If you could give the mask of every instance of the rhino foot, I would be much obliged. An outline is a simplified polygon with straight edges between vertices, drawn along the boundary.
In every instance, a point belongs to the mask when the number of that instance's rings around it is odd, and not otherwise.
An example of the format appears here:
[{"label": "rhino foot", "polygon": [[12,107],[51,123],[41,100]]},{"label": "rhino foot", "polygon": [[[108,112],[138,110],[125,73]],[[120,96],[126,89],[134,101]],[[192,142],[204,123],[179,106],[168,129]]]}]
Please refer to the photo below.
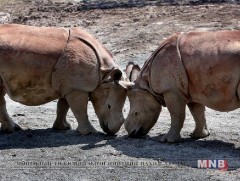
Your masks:
[{"label": "rhino foot", "polygon": [[94,134],[98,132],[97,131],[93,126],[90,126],[83,128],[79,126],[78,126],[76,130],[78,131],[76,132],[78,132],[82,135]]},{"label": "rhino foot", "polygon": [[180,134],[174,134],[168,133],[166,134],[158,139],[160,140],[158,141],[163,142],[170,142],[168,143],[180,142],[181,141],[181,137]]},{"label": "rhino foot", "polygon": [[208,129],[204,129],[200,131],[196,130],[191,134],[191,136],[192,138],[197,139],[204,138],[210,135],[210,133]]},{"label": "rhino foot", "polygon": [[52,129],[57,130],[67,130],[71,129],[71,127],[70,123],[67,122],[66,119],[65,120],[60,122],[61,121],[55,121],[53,125]]},{"label": "rhino foot", "polygon": [[16,131],[22,130],[22,129],[19,125],[15,123],[10,123],[12,124],[6,124],[8,125],[2,124],[1,129],[1,130],[3,133],[10,134]]}]

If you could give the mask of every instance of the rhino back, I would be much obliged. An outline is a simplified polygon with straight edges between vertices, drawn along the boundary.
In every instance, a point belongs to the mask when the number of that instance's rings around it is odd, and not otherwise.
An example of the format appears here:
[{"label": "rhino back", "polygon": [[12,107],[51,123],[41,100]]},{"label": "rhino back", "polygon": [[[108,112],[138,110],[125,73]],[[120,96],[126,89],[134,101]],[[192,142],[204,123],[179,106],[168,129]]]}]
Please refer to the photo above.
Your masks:
[{"label": "rhino back", "polygon": [[180,48],[182,56],[183,61],[185,66],[189,81],[189,93],[193,101],[202,103],[206,105],[211,108],[221,111],[228,111],[239,107],[239,100],[238,89],[240,77],[240,31],[219,31],[217,32],[192,32],[188,33],[181,38]]},{"label": "rhino back", "polygon": [[48,102],[56,98],[57,94],[51,84],[51,78],[52,70],[64,48],[68,37],[68,31],[64,29],[41,27],[36,27],[20,25],[0,25],[0,76],[4,83],[5,90],[13,100],[20,102],[27,105],[37,105]]}]

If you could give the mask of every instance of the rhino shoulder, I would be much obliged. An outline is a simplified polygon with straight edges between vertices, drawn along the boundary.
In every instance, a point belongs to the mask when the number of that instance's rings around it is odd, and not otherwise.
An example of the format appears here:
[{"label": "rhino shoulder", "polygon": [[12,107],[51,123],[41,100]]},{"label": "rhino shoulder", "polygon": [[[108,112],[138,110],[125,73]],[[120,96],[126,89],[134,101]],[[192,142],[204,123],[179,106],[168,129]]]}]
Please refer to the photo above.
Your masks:
[{"label": "rhino shoulder", "polygon": [[86,32],[74,29],[70,29],[70,34],[65,48],[61,56],[55,66],[53,70],[52,79],[52,83],[54,87],[64,95],[68,93],[73,90],[80,90],[88,92],[95,90],[99,83],[99,66],[100,68],[99,60],[101,57],[98,52],[98,49],[95,44],[94,40],[91,40],[91,35]]},{"label": "rhino shoulder", "polygon": [[73,89],[79,89],[88,92],[94,91],[102,80],[111,73],[114,69],[118,68],[113,59],[111,55],[103,45],[95,38],[87,32],[79,28],[70,28],[70,33],[68,41],[64,51],[58,61],[54,69],[52,79],[53,84],[55,88],[65,94]]}]

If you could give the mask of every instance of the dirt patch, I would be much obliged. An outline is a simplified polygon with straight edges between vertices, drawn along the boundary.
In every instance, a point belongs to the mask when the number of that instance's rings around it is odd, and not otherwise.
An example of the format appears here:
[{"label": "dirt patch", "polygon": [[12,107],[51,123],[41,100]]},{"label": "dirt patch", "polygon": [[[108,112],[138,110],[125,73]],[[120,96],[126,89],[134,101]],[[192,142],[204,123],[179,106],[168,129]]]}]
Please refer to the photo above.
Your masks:
[{"label": "dirt patch", "polygon": [[[170,125],[170,117],[168,112],[165,108],[160,115],[158,122],[146,137],[142,139],[132,139],[127,137],[126,131],[122,128],[116,137],[110,137],[103,134],[84,136],[80,136],[74,131],[77,125],[72,113],[68,113],[68,121],[72,124],[73,130],[62,132],[55,132],[50,129],[55,118],[56,102],[51,103],[37,107],[27,107],[14,102],[8,99],[7,103],[9,112],[13,119],[25,130],[9,135],[0,134],[0,180],[26,180],[30,178],[34,180],[74,180],[91,179],[104,180],[108,179],[117,180],[157,180],[161,179],[166,180],[239,180],[240,155],[239,132],[240,127],[239,120],[240,112],[237,110],[230,113],[222,113],[207,109],[206,115],[211,134],[208,138],[195,141],[190,139],[189,135],[194,130],[194,122],[188,110],[182,134],[183,142],[179,144],[166,144],[157,142],[157,137],[167,132]],[[219,3],[194,5],[189,2],[184,5],[171,5],[178,1],[172,1],[167,6],[163,6],[164,1],[69,1],[57,0],[51,1],[26,0],[22,1],[14,1],[7,4],[2,10],[9,17],[3,21],[40,26],[74,27],[79,25],[96,36],[112,53],[116,61],[123,69],[129,61],[134,61],[142,65],[147,58],[157,47],[162,40],[173,33],[180,31],[187,31],[197,29],[203,30],[240,29],[240,7],[237,3],[227,4]],[[196,169],[198,159],[224,159],[228,162],[230,171],[224,172],[217,170]],[[91,105],[89,103],[89,117],[95,127],[101,132],[99,124]],[[128,102],[125,107],[125,116],[130,108],[129,107]]]}]

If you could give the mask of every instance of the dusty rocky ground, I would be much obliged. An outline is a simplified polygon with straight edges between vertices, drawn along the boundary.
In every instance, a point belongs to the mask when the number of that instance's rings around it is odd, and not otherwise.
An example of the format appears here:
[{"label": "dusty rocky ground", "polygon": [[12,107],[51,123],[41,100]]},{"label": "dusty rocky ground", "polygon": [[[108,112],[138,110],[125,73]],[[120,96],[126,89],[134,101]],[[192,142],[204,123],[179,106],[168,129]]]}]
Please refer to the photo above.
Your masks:
[{"label": "dusty rocky ground", "polygon": [[[70,111],[68,115],[68,121],[72,124],[73,130],[62,132],[56,132],[51,129],[55,116],[56,102],[36,107],[30,107],[24,106],[7,99],[8,110],[13,119],[25,130],[10,134],[0,134],[0,180],[138,180],[240,180],[240,150],[239,135],[240,126],[239,121],[240,111],[236,110],[229,113],[222,113],[207,109],[206,114],[211,134],[208,138],[200,140],[192,140],[189,135],[194,130],[194,122],[188,110],[182,134],[183,138],[182,143],[168,144],[157,142],[157,137],[167,132],[170,125],[170,116],[166,109],[163,110],[157,123],[146,137],[141,139],[132,139],[127,137],[126,131],[122,128],[116,137],[110,137],[103,134],[85,136],[81,136],[74,131],[77,122]],[[225,4],[221,3],[203,4],[196,1],[186,4],[187,1],[172,1],[171,5],[163,1],[123,1],[89,1],[71,0],[67,1],[59,0],[25,0],[23,1],[10,1],[1,8],[0,19],[2,23],[9,22],[41,26],[50,26],[67,27],[80,26],[92,33],[112,52],[118,64],[124,69],[128,61],[135,61],[141,65],[159,44],[162,39],[177,31],[187,31],[195,29],[207,30],[226,29],[240,29],[240,7],[237,3]],[[229,171],[222,171],[211,169],[197,169],[197,159],[226,159],[229,165]],[[95,127],[101,132],[99,124],[91,105],[89,105],[89,117]],[[126,103],[125,114],[129,111],[129,107]]]}]

